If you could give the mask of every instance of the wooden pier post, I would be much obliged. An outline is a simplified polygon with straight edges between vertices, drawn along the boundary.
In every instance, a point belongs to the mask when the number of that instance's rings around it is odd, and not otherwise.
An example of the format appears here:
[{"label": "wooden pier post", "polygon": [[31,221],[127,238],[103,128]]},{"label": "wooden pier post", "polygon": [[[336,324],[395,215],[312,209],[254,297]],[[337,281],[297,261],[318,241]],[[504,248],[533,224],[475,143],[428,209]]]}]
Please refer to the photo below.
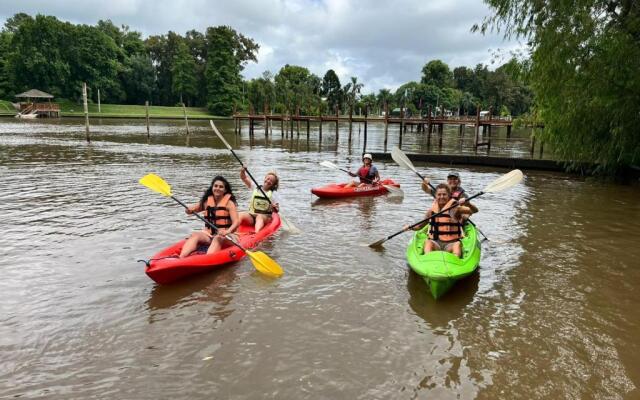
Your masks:
[{"label": "wooden pier post", "polygon": [[368,108],[369,108],[367,104],[365,107],[364,116],[364,137],[363,150],[363,154],[366,153],[367,137],[367,126]]},{"label": "wooden pier post", "polygon": [[348,141],[349,145],[351,145],[352,139],[352,132],[353,114],[353,107],[351,104],[349,107],[349,128]]},{"label": "wooden pier post", "polygon": [[150,137],[150,132],[149,113],[149,100],[145,101],[145,107],[146,121],[146,125],[147,135],[149,139]]},{"label": "wooden pier post", "polygon": [[336,145],[337,145],[339,137],[339,106],[336,105],[335,107],[336,115],[336,125],[335,129],[336,135]]},{"label": "wooden pier post", "polygon": [[432,107],[433,106],[429,105],[428,110],[427,129],[427,147],[430,147],[431,141],[431,136],[433,131],[432,112]]},{"label": "wooden pier post", "polygon": [[385,101],[384,110],[385,110],[384,127],[384,150],[386,153],[388,141],[388,127],[389,121],[388,123],[389,117],[388,106],[388,102]]},{"label": "wooden pier post", "polygon": [[296,126],[297,130],[296,132],[298,138],[300,135],[300,107],[298,104],[296,107]]},{"label": "wooden pier post", "polygon": [[281,124],[281,138],[284,138],[284,133],[285,135],[284,128],[284,124],[285,114],[281,114],[281,120],[280,118]]},{"label": "wooden pier post", "polygon": [[475,131],[474,146],[476,153],[479,141],[480,118],[480,105],[477,105],[476,115],[475,126]]},{"label": "wooden pier post", "polygon": [[308,117],[306,120],[307,139],[308,142],[310,138],[310,120]]},{"label": "wooden pier post", "polygon": [[508,140],[511,136],[512,125],[507,125],[507,138]]},{"label": "wooden pier post", "polygon": [[87,91],[87,87],[86,82],[83,82],[83,87],[82,91],[83,97],[83,102],[85,119],[85,123],[86,139],[87,143],[90,143],[90,138],[89,117],[88,108]]},{"label": "wooden pier post", "polygon": [[404,123],[404,104],[400,109],[400,119],[399,138],[399,143],[398,147],[401,148],[402,146],[403,133]]},{"label": "wooden pier post", "polygon": [[100,90],[98,87],[97,92],[98,108],[98,113],[101,114],[101,101],[100,94]]},{"label": "wooden pier post", "polygon": [[269,128],[268,111],[268,107],[266,101],[263,108],[264,115],[265,133],[265,137],[266,139],[269,135],[268,128]]},{"label": "wooden pier post", "polygon": [[322,140],[323,126],[322,115],[322,111],[321,104],[320,104],[318,109],[319,115],[318,114],[319,122],[319,141],[321,144]]},{"label": "wooden pier post", "polygon": [[185,120],[186,132],[186,133],[188,137],[190,133],[188,121],[186,109],[186,107],[184,103],[182,103],[183,108],[184,120]]},{"label": "wooden pier post", "polygon": [[443,140],[444,123],[440,123],[439,125],[438,123],[438,131],[439,139],[438,141],[439,149],[442,150]]}]

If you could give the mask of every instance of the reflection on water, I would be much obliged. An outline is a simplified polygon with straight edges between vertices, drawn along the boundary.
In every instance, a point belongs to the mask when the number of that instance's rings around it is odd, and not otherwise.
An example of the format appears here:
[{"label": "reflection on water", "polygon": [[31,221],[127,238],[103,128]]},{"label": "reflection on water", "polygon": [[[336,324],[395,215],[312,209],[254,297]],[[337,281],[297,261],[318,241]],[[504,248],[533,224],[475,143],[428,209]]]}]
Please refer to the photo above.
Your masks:
[{"label": "reflection on water", "polygon": [[457,282],[451,290],[451,295],[444,296],[436,302],[431,295],[429,288],[423,278],[411,270],[408,275],[407,288],[409,292],[409,305],[414,312],[425,321],[432,330],[446,329],[452,321],[457,320],[463,313],[466,307],[472,302],[477,291],[480,278],[480,274],[477,272]]},{"label": "reflection on water", "polygon": [[[351,148],[347,144],[347,125],[341,125],[338,141],[332,124],[326,124],[321,143],[316,127],[282,135],[276,123],[267,139],[259,128],[251,139],[245,130],[235,136],[231,120],[216,123],[256,177],[276,168],[280,176],[283,213],[304,232],[296,236],[280,232],[259,247],[286,270],[282,279],[268,280],[257,274],[248,259],[167,287],[154,285],[137,262],[202,226],[172,201],[137,184],[138,179],[151,171],[163,177],[180,200],[195,203],[214,175],[222,174],[230,180],[241,209],[247,206],[251,194],[240,181],[238,163],[211,131],[207,121],[192,121],[188,137],[182,121],[153,121],[148,139],[144,120],[92,120],[92,143],[85,144],[83,120],[16,121],[0,119],[0,212],[2,216],[0,302],[0,398],[214,398],[500,398],[640,398],[640,324],[636,309],[640,301],[640,249],[637,245],[640,217],[639,188],[582,180],[562,174],[525,171],[526,181],[506,192],[486,194],[473,203],[481,209],[474,221],[491,240],[484,244],[479,272],[457,283],[449,294],[436,302],[430,296],[425,283],[408,269],[404,255],[410,234],[397,235],[376,252],[366,245],[422,218],[431,201],[421,190],[415,175],[391,162],[375,162],[382,174],[400,182],[405,198],[385,196],[319,201],[309,189],[347,178],[342,172],[324,170],[318,163],[326,159],[353,170],[360,162],[364,136],[354,129]],[[458,166],[467,193],[476,193],[507,171],[500,169]],[[368,126],[367,151],[383,151],[385,137],[381,126]],[[409,132],[402,137],[404,151],[426,151],[426,136]],[[416,168],[435,181],[443,180],[451,166],[416,163]],[[516,139],[499,148],[495,154],[526,155],[529,147]],[[458,134],[445,131],[444,151],[459,151]],[[398,145],[398,130],[390,127],[388,147]],[[472,137],[466,134],[461,152],[468,154]],[[514,138],[528,138],[528,133],[514,131]]]}]

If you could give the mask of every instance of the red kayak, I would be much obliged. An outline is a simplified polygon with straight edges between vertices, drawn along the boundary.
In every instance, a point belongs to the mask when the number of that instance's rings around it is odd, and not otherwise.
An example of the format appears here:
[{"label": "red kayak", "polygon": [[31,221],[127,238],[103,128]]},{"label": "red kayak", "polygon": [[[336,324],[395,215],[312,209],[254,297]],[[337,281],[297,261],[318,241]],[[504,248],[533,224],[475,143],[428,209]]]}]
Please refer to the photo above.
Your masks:
[{"label": "red kayak", "polygon": [[[158,284],[167,284],[191,275],[207,271],[232,262],[238,261],[245,257],[246,253],[236,246],[228,242],[226,247],[213,254],[206,254],[206,247],[199,248],[190,255],[182,259],[177,258],[186,240],[182,240],[156,254],[147,263],[145,273]],[[281,222],[277,213],[273,213],[272,222],[257,233],[255,233],[252,225],[241,225],[237,230],[239,244],[245,248],[251,249],[257,246],[260,242],[274,234],[281,227]]]},{"label": "red kayak", "polygon": [[370,185],[351,187],[345,187],[348,183],[334,184],[330,184],[326,186],[311,189],[311,192],[317,196],[323,198],[338,198],[358,196],[367,196],[383,194],[387,193],[389,191],[382,185],[387,185],[399,188],[401,186],[391,179],[386,179],[375,185]]}]

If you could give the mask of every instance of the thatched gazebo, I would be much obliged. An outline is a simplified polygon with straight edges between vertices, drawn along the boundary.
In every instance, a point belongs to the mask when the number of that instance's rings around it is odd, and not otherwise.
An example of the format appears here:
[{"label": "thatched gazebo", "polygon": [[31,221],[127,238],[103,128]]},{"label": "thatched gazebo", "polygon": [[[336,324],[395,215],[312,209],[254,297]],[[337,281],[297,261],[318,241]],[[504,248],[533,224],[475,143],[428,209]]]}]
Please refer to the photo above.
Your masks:
[{"label": "thatched gazebo", "polygon": [[[60,112],[60,108],[58,104],[50,102],[55,97],[54,96],[45,92],[36,89],[32,89],[22,93],[18,94],[14,97],[21,99],[26,99],[26,101],[20,101],[20,108],[17,117],[27,117],[25,116],[35,117],[39,116],[58,117]],[[47,99],[47,102],[39,102],[40,99]]]}]

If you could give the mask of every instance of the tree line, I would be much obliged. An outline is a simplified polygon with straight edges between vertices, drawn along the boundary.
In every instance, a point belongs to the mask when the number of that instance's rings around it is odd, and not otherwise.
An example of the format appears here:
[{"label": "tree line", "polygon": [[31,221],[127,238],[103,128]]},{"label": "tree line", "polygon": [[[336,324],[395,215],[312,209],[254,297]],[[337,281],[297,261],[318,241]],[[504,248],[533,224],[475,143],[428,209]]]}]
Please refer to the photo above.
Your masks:
[{"label": "tree line", "polygon": [[376,93],[363,94],[364,85],[355,76],[343,85],[334,70],[328,70],[321,79],[303,66],[285,65],[276,74],[266,71],[259,79],[243,80],[242,72],[247,63],[256,60],[260,44],[227,26],[208,27],[204,33],[192,29],[183,35],[172,32],[143,39],[141,34],[125,26],[118,27],[109,20],[101,20],[94,26],[73,24],[61,21],[53,16],[38,15],[34,17],[21,13],[8,19],[0,33],[0,98],[8,98],[29,88],[38,88],[62,98],[80,99],[82,82],[88,83],[92,100],[97,102],[97,88],[104,103],[141,104],[148,100],[156,105],[174,105],[205,106],[216,115],[230,115],[233,110],[261,112],[266,108],[273,112],[312,114],[365,110],[380,114],[386,105],[392,110],[401,106],[410,113],[426,112],[427,108],[474,114],[477,106],[495,109],[494,113],[518,115],[528,110],[532,102],[532,95],[521,72],[529,66],[514,59],[493,71],[481,63],[474,68],[458,67],[452,70],[439,59],[425,64],[420,82],[408,82],[394,91],[383,89]]}]

